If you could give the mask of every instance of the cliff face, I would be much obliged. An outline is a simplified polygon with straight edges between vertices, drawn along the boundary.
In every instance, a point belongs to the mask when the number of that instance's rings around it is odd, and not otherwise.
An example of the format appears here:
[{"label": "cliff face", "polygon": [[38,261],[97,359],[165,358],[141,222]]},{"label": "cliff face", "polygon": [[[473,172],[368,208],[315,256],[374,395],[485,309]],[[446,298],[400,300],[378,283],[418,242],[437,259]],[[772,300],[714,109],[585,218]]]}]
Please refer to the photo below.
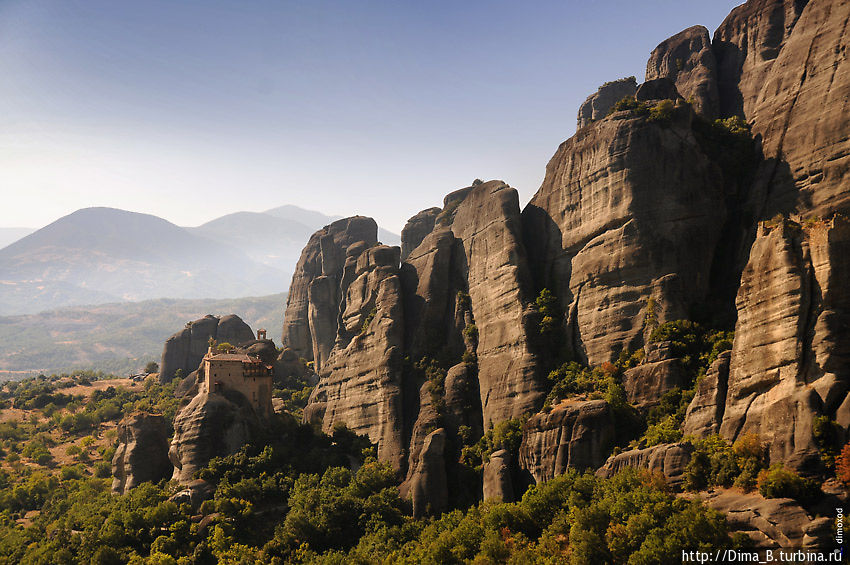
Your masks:
[{"label": "cliff face", "polygon": [[833,416],[850,388],[850,347],[846,339],[846,328],[850,326],[850,295],[845,284],[836,284],[839,280],[846,281],[847,269],[844,258],[850,249],[850,227],[842,218],[807,227],[785,221],[772,226],[761,226],[743,275],[737,301],[738,320],[732,353],[727,394],[720,432],[731,440],[746,432],[755,432],[770,445],[771,460],[782,461],[797,468],[811,470],[818,468],[820,460],[813,432],[813,417],[823,414]]},{"label": "cliff face", "polygon": [[178,370],[182,370],[184,377],[196,370],[208,348],[210,338],[222,343],[226,342],[236,346],[241,345],[254,339],[253,333],[250,327],[237,316],[231,314],[220,318],[212,315],[188,323],[185,328],[171,336],[165,343],[160,365],[160,382],[166,383],[171,381]]},{"label": "cliff face", "polygon": [[[700,382],[684,421],[684,433],[703,437],[718,432],[730,440],[754,431],[770,446],[770,459],[804,470],[817,469],[819,456],[812,429],[815,416],[828,415],[850,436],[850,343],[846,338],[850,312],[847,222],[837,215],[848,211],[850,73],[845,60],[850,4],[837,0],[754,0],[734,9],[711,40],[707,29],[696,25],[662,42],[650,55],[643,86],[628,78],[603,85],[580,109],[577,135],[562,143],[548,164],[542,186],[521,214],[516,191],[501,181],[479,182],[446,195],[442,208],[428,208],[410,219],[402,235],[402,250],[375,245],[374,221],[359,217],[342,220],[314,234],[303,253],[290,292],[283,338],[291,353],[314,359],[321,378],[304,415],[328,431],[341,422],[378,443],[380,457],[398,469],[403,491],[426,514],[422,492],[436,488],[434,509],[443,507],[443,492],[451,498],[460,447],[474,442],[498,422],[527,415],[519,454],[500,452],[484,465],[486,497],[508,499],[519,467],[540,482],[572,468],[597,468],[608,459],[604,474],[627,465],[658,469],[677,484],[691,451],[684,445],[665,445],[608,457],[615,437],[612,410],[605,401],[573,398],[548,411],[540,411],[549,385],[543,377],[554,362],[570,357],[594,367],[644,347],[645,359],[622,376],[628,402],[644,411],[657,406],[665,392],[690,385],[692,377],[667,343],[645,344],[652,329],[667,321],[690,319],[707,310],[736,334],[732,351],[721,354]],[[546,321],[566,336],[556,346],[542,339],[542,307],[535,300],[545,288],[554,294],[564,318]],[[614,104],[630,95],[636,99],[613,113]],[[736,115],[747,121],[713,122]],[[787,218],[762,223],[777,212]]]},{"label": "cliff face", "polygon": [[124,494],[141,483],[149,481],[156,482],[171,476],[172,466],[168,456],[168,425],[161,414],[134,413],[126,417],[118,426],[118,446],[112,460],[112,473],[113,477],[112,492],[116,494]]},{"label": "cliff face", "polygon": [[633,349],[642,344],[646,323],[687,318],[691,306],[705,299],[709,291],[710,269],[726,214],[720,169],[704,152],[694,132],[691,112],[686,108],[678,108],[669,123],[653,122],[625,110],[587,127],[562,144],[548,165],[542,186],[523,213],[532,264],[540,284],[555,292],[567,314],[568,331],[576,357],[593,364],[614,360],[621,349]]},{"label": "cliff face", "polygon": [[[336,221],[313,234],[305,247],[297,264],[288,294],[282,333],[283,347],[291,349],[301,357],[310,360],[314,358],[314,345],[326,346],[326,335],[335,333],[329,330],[322,333],[318,344],[314,344],[310,326],[309,315],[310,308],[309,293],[310,284],[318,277],[327,277],[338,283],[345,263],[347,249],[354,244],[363,241],[368,247],[377,243],[377,225],[373,219],[359,216]],[[326,320],[322,318],[323,322],[335,327],[336,320]],[[340,299],[335,295],[328,297],[332,303]]]},{"label": "cliff face", "polygon": [[762,138],[765,161],[760,168],[754,194],[765,203],[765,219],[776,213],[799,213],[805,216],[826,216],[837,211],[846,212],[850,209],[850,195],[846,189],[850,164],[850,142],[846,133],[850,128],[850,65],[847,53],[850,4],[836,0],[791,1],[751,1],[733,11],[715,34],[715,50],[720,61],[720,80],[724,103],[724,115],[743,114],[753,125],[753,133]]}]

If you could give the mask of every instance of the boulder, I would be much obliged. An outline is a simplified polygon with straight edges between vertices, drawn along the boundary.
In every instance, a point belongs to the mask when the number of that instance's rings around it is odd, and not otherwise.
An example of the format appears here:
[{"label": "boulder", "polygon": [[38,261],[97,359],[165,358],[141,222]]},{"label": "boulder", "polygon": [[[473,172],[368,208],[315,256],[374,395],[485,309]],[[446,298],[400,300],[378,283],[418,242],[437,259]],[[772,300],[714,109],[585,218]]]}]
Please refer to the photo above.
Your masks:
[{"label": "boulder", "polygon": [[607,116],[615,104],[626,97],[631,97],[635,95],[637,89],[637,85],[635,77],[629,77],[606,83],[599,87],[597,92],[589,96],[581,106],[578,113],[578,118],[577,129],[580,129],[595,121],[599,120]]},{"label": "boulder", "polygon": [[666,78],[672,82],[677,93],[686,99],[691,100],[695,111],[709,119],[715,119],[719,113],[719,96],[717,80],[717,66],[708,30],[702,26],[693,26],[669,38],[657,46],[651,53],[646,70],[646,82]]},{"label": "boulder", "polygon": [[658,404],[662,396],[667,392],[675,388],[686,388],[688,379],[680,359],[671,357],[669,342],[652,343],[646,347],[647,353],[642,363],[624,372],[623,379],[623,385],[626,392],[628,402],[641,410],[646,410]]},{"label": "boulder", "polygon": [[524,426],[519,455],[519,467],[530,474],[538,484],[564,473],[569,467],[580,470],[595,469],[604,463],[613,444],[614,436],[614,424],[609,404],[603,400],[565,400],[548,412],[541,412],[531,417]]},{"label": "boulder", "polygon": [[663,77],[649,80],[639,86],[634,97],[640,101],[671,100],[677,100],[681,97],[673,81],[668,78]]},{"label": "boulder", "polygon": [[444,454],[446,438],[446,432],[442,427],[425,436],[417,465],[410,480],[410,490],[412,495],[413,515],[418,518],[427,515],[439,515],[447,509],[448,505],[447,483]]},{"label": "boulder", "polygon": [[492,453],[489,458],[484,464],[483,473],[483,500],[496,500],[502,502],[514,502],[514,496],[510,462],[511,458],[509,452],[503,449]]},{"label": "boulder", "polygon": [[745,533],[758,549],[797,548],[827,548],[833,546],[834,541],[831,530],[833,518],[827,517],[813,518],[794,499],[782,498],[766,499],[757,493],[745,493],[731,489],[717,489],[712,491],[700,493],[699,498],[710,507],[725,514],[731,531]]},{"label": "boulder", "polygon": [[118,424],[118,446],[112,460],[112,473],[113,477],[112,490],[113,494],[124,494],[145,481],[158,482],[171,476],[172,467],[168,454],[168,443],[169,427],[162,415],[137,412],[127,416]]},{"label": "boulder", "polygon": [[250,327],[236,315],[231,314],[223,317],[208,315],[203,318],[187,323],[185,328],[171,336],[165,343],[160,365],[160,382],[164,383],[171,382],[178,370],[182,371],[184,376],[197,369],[207,351],[210,337],[220,343],[226,342],[236,346],[241,345],[254,339],[254,334]]},{"label": "boulder", "polygon": [[646,448],[627,451],[609,457],[605,464],[597,470],[596,475],[605,478],[610,478],[624,468],[629,467],[644,469],[663,475],[667,483],[675,488],[680,488],[683,482],[685,469],[691,458],[693,447],[688,441],[683,443],[663,444],[657,445]]},{"label": "boulder", "polygon": [[442,209],[433,207],[421,211],[408,220],[401,233],[401,259],[405,260],[410,254],[434,228],[435,222],[437,217]]}]

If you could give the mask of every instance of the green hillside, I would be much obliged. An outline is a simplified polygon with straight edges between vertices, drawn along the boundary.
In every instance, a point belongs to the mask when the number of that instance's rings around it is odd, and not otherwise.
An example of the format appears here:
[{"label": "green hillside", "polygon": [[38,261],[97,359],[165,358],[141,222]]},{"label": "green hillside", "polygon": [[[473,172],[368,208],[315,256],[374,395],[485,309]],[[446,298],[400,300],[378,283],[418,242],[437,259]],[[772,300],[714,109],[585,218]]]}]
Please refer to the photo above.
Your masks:
[{"label": "green hillside", "polygon": [[115,303],[54,310],[32,315],[0,317],[0,341],[4,346],[0,355],[0,379],[17,378],[41,372],[50,373],[82,368],[123,374],[136,371],[149,361],[159,361],[164,341],[187,322],[208,314],[223,315],[234,313],[241,317],[254,329],[261,327],[268,328],[270,337],[277,338],[282,325],[286,294],[232,299],[159,299],[128,303]]}]

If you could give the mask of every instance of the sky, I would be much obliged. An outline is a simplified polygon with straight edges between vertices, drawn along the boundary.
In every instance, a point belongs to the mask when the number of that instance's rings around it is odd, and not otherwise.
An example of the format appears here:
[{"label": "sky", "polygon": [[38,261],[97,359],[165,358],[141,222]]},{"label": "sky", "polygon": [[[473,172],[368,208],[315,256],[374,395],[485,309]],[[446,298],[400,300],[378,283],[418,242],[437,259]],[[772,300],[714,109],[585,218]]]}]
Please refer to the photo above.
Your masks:
[{"label": "sky", "polygon": [[712,33],[738,1],[714,0],[408,1],[326,0],[292,1],[147,0],[140,2],[105,0],[0,0],[0,227],[40,227],[82,207],[106,206],[153,214],[180,225],[194,226],[236,210],[261,211],[288,203],[332,215],[366,214],[397,234],[418,210],[441,204],[444,195],[477,179],[502,179],[518,190],[523,203],[533,196],[558,145],[574,133],[578,107],[601,83],[634,74],[642,82],[648,55],[660,41],[692,25],[705,25]]}]

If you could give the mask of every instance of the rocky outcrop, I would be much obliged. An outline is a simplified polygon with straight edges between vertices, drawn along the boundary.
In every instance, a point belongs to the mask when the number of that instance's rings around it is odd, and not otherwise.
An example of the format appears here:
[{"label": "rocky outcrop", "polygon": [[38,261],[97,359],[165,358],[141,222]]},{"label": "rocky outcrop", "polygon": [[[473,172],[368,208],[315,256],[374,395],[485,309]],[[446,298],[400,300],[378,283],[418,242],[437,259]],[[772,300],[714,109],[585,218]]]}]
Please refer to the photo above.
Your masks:
[{"label": "rocky outcrop", "polygon": [[419,212],[408,220],[401,233],[401,259],[405,260],[413,250],[417,248],[424,238],[433,230],[437,216],[442,212],[440,208],[433,207]]},{"label": "rocky outcrop", "polygon": [[677,34],[658,45],[651,53],[646,70],[646,82],[662,78],[666,78],[672,81],[678,94],[691,101],[696,112],[710,119],[714,119],[719,114],[719,99],[716,63],[708,30],[702,26],[694,26]]},{"label": "rocky outcrop", "polygon": [[526,245],[537,280],[556,294],[567,316],[568,337],[576,357],[594,365],[614,360],[622,349],[635,349],[643,344],[644,332],[654,324],[689,317],[691,307],[702,302],[709,293],[710,270],[726,214],[720,169],[703,150],[692,126],[693,114],[687,106],[675,108],[670,123],[652,122],[628,111],[618,112],[583,129],[561,145],[549,163],[542,186],[523,212]]},{"label": "rocky outcrop", "polygon": [[687,410],[683,426],[683,432],[685,436],[691,435],[701,439],[719,432],[725,408],[729,375],[729,370],[731,355],[731,351],[723,351],[712,364],[706,373],[698,383],[695,395]]},{"label": "rocky outcrop", "polygon": [[408,488],[412,501],[414,517],[421,517],[427,515],[439,515],[447,509],[448,503],[448,496],[445,459],[444,455],[446,439],[446,430],[440,428],[427,435],[422,443],[420,454],[412,472]]},{"label": "rocky outcrop", "polygon": [[781,461],[800,470],[813,470],[819,467],[820,459],[812,428],[813,417],[823,414],[833,416],[847,393],[850,382],[850,346],[846,339],[846,328],[850,326],[850,297],[846,259],[850,250],[850,226],[845,219],[837,219],[805,226],[784,220],[761,225],[742,278],[737,300],[738,318],[732,352],[727,397],[720,433],[731,440],[746,432],[756,433],[769,444],[771,461]]},{"label": "rocky outcrop", "polygon": [[649,80],[639,86],[635,95],[636,100],[641,101],[670,100],[677,100],[681,97],[673,81],[667,78],[658,78]]},{"label": "rocky outcrop", "polygon": [[375,246],[360,254],[351,273],[353,278],[348,286],[341,287],[340,322],[334,347],[320,370],[320,379],[304,412],[304,420],[320,424],[327,433],[337,424],[344,424],[357,433],[367,435],[378,447],[379,458],[401,468],[403,455],[401,396],[403,363],[404,323],[398,247]]},{"label": "rocky outcrop", "polygon": [[743,114],[752,125],[754,134],[760,137],[765,160],[758,172],[754,192],[755,198],[766,201],[762,219],[779,212],[826,217],[834,212],[850,212],[850,193],[846,189],[850,171],[850,140],[847,135],[850,125],[850,63],[846,54],[850,37],[847,31],[850,20],[850,4],[837,0],[752,0],[731,13],[715,34],[714,46],[720,60],[721,92],[725,114]]},{"label": "rocky outcrop", "polygon": [[566,400],[548,412],[542,412],[534,415],[525,423],[519,454],[519,467],[530,474],[538,484],[563,473],[570,467],[580,470],[597,468],[605,462],[614,438],[614,426],[610,406],[603,400]]},{"label": "rocky outcrop", "polygon": [[483,500],[496,500],[502,502],[513,502],[514,498],[512,477],[511,474],[511,458],[509,452],[503,449],[495,452],[490,455],[489,460],[484,463],[483,470]]},{"label": "rocky outcrop", "polygon": [[182,484],[187,484],[193,480],[195,472],[204,468],[212,457],[229,455],[235,453],[259,433],[261,422],[248,401],[240,393],[226,390],[219,393],[212,393],[202,390],[191,401],[176,414],[174,422],[174,434],[168,454],[174,468],[172,478]]},{"label": "rocky outcrop", "polygon": [[825,548],[832,547],[834,543],[831,533],[833,519],[829,517],[812,518],[794,499],[782,498],[766,499],[757,493],[743,493],[737,490],[725,489],[716,490],[699,494],[699,498],[710,507],[725,514],[732,533],[740,532],[748,536],[757,549],[794,548]]},{"label": "rocky outcrop", "polygon": [[536,330],[536,311],[533,307],[532,284],[523,242],[517,191],[500,181],[488,181],[473,188],[459,205],[452,226],[452,231],[459,241],[472,312],[477,331],[478,381],[485,427],[539,409],[545,393],[540,378],[537,357],[533,350],[532,332]]},{"label": "rocky outcrop", "polygon": [[171,476],[172,466],[168,456],[168,442],[169,426],[161,414],[133,413],[124,418],[118,425],[118,445],[112,460],[112,473],[113,477],[112,490],[113,494],[124,494],[145,481],[158,482]]},{"label": "rocky outcrop", "polygon": [[599,87],[597,92],[589,96],[581,106],[578,113],[578,118],[577,129],[580,129],[595,121],[599,120],[607,116],[616,103],[620,101],[624,98],[634,96],[636,92],[637,86],[635,77],[629,77],[606,83]]},{"label": "rocky outcrop", "polygon": [[673,357],[670,342],[660,342],[650,344],[645,348],[646,354],[641,364],[626,371],[623,376],[623,385],[626,392],[628,402],[638,408],[644,410],[657,405],[663,395],[674,388],[687,388],[687,376],[680,359]]},{"label": "rocky outcrop", "polygon": [[[314,280],[320,277],[329,277],[332,283],[319,283],[335,288],[341,279],[349,247],[359,242],[365,242],[365,246],[369,247],[377,244],[377,225],[372,218],[355,216],[336,221],[313,234],[305,247],[297,264],[288,294],[283,329],[283,347],[292,349],[299,356],[312,361],[316,347],[310,327],[310,314],[309,287]],[[335,329],[335,320],[321,320]],[[338,304],[339,296],[334,294],[330,302]],[[328,334],[335,335],[335,331],[329,332],[322,332],[322,337],[326,339]],[[322,313],[332,310],[334,308],[320,309]],[[323,346],[326,342],[319,339],[318,346]]]},{"label": "rocky outcrop", "polygon": [[690,460],[693,447],[689,442],[664,444],[641,449],[626,451],[610,457],[601,468],[597,470],[596,475],[605,478],[610,478],[624,468],[629,467],[644,469],[663,475],[667,483],[676,488],[680,488],[683,482],[685,469]]},{"label": "rocky outcrop", "polygon": [[221,317],[208,315],[203,318],[187,323],[185,328],[171,336],[165,343],[160,365],[160,382],[165,383],[170,382],[179,369],[185,376],[196,370],[208,348],[210,337],[220,343],[226,342],[236,346],[241,345],[254,339],[254,335],[250,327],[237,316],[233,314]]}]

